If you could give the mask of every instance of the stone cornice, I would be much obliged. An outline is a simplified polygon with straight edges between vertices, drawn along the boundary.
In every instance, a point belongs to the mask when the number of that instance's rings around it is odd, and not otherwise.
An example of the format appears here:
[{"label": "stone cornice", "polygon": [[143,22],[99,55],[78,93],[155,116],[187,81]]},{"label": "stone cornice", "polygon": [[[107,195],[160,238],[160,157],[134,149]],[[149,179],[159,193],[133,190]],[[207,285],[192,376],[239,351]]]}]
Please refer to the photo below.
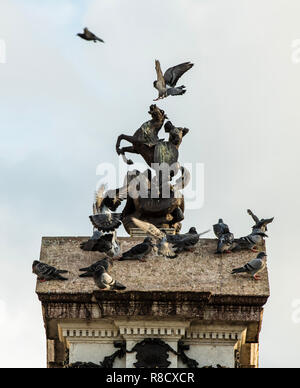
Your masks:
[{"label": "stone cornice", "polygon": [[186,318],[188,319],[195,318],[206,321],[250,322],[260,322],[263,309],[257,306],[204,305],[189,303],[188,302],[182,303],[170,304],[165,302],[159,303],[154,302],[146,307],[141,303],[128,302],[127,304],[121,305],[116,302],[104,302],[99,305],[96,303],[76,303],[54,302],[43,302],[43,312],[45,320],[52,319],[82,319],[87,320],[98,319],[108,317],[123,317],[150,316],[158,318]]},{"label": "stone cornice", "polygon": [[151,304],[154,302],[161,303],[180,303],[187,302],[198,306],[202,305],[226,305],[249,306],[254,306],[261,307],[267,302],[269,295],[264,295],[260,296],[252,295],[243,296],[237,295],[213,295],[209,292],[173,292],[149,291],[145,292],[139,291],[130,291],[120,293],[116,292],[95,291],[91,294],[73,293],[61,293],[57,294],[53,293],[38,293],[39,300],[42,302],[75,303],[86,303],[97,302],[100,304],[109,302],[110,303],[116,302],[125,305],[133,302],[136,304],[143,303],[144,305]]},{"label": "stone cornice", "polygon": [[59,340],[69,345],[71,343],[112,343],[117,340],[126,340],[139,341],[146,338],[159,338],[170,341],[175,341],[182,340],[187,343],[218,344],[231,346],[245,338],[247,327],[244,325],[231,324],[223,325],[211,324],[207,325],[203,324],[194,324],[189,320],[184,321],[172,320],[155,320],[148,318],[149,319],[129,320],[121,320],[117,319],[105,320],[99,320],[91,322],[83,322],[80,320],[67,321],[63,320],[58,320],[58,328]]}]

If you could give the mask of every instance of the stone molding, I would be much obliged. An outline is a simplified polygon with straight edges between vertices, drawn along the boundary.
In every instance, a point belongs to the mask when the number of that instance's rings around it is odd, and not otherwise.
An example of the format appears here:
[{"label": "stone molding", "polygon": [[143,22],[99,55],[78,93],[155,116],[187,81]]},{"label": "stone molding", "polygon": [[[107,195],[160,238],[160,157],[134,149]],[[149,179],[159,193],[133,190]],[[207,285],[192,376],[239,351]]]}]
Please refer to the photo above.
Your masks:
[{"label": "stone molding", "polygon": [[199,325],[193,326],[190,321],[157,321],[149,320],[127,321],[117,320],[105,321],[102,320],[89,323],[58,321],[58,331],[60,341],[65,343],[76,342],[106,342],[111,343],[119,339],[136,341],[146,338],[161,338],[161,339],[177,341],[181,339],[189,343],[193,343],[226,344],[231,345],[245,338],[247,329],[245,326],[229,325]]},{"label": "stone molding", "polygon": [[73,303],[51,302],[43,302],[43,307],[44,319],[76,319],[91,320],[112,317],[134,317],[138,316],[145,317],[152,317],[161,319],[166,318],[174,318],[199,319],[203,321],[243,322],[260,322],[263,308],[259,306],[204,305],[199,305],[183,302],[181,305],[175,304],[162,303],[158,304],[154,302],[146,307],[142,304],[133,302],[128,302],[127,306],[121,306],[117,303],[103,303],[99,305],[98,303]]}]

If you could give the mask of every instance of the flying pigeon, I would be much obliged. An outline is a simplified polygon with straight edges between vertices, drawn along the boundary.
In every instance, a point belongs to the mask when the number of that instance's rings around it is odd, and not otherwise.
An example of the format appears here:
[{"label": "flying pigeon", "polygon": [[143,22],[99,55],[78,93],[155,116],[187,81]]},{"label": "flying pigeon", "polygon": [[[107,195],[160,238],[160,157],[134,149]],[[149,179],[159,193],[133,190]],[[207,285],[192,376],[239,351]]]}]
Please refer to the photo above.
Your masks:
[{"label": "flying pigeon", "polygon": [[231,274],[244,273],[244,272],[248,273],[253,276],[255,280],[261,279],[259,278],[261,277],[256,274],[260,272],[265,268],[266,264],[263,260],[266,256],[265,252],[260,252],[255,259],[254,259],[249,262],[243,267],[237,268],[232,270]]},{"label": "flying pigeon", "polygon": [[136,260],[145,261],[145,257],[151,252],[154,246],[152,242],[152,238],[150,237],[146,237],[142,243],[138,244],[130,249],[130,250],[122,254],[122,255],[119,260],[119,261],[130,260]]},{"label": "flying pigeon", "polygon": [[[198,234],[196,228],[192,226],[189,230],[189,232],[183,235],[174,235],[174,236],[170,235],[171,240],[175,237],[175,239],[178,238],[176,242],[173,243],[175,250],[176,253],[179,253],[183,251],[191,251],[194,246],[199,242],[201,236],[209,232],[211,230],[208,230]],[[183,236],[179,238],[178,239],[179,236]],[[169,235],[168,238],[169,240]]]},{"label": "flying pigeon", "polygon": [[193,64],[189,62],[186,62],[170,68],[166,71],[163,76],[159,60],[155,60],[155,67],[157,75],[157,80],[153,82],[153,86],[157,89],[159,93],[158,98],[153,101],[155,101],[169,96],[182,95],[186,92],[185,86],[176,86],[179,79],[184,73],[193,67]]},{"label": "flying pigeon", "polygon": [[68,280],[68,279],[62,276],[61,275],[61,274],[69,272],[65,270],[59,270],[54,267],[44,263],[35,260],[32,265],[32,272],[37,275],[39,281],[42,282],[53,280]]},{"label": "flying pigeon", "polygon": [[89,217],[94,227],[100,231],[107,232],[113,231],[119,227],[122,224],[121,219],[121,213],[112,213],[120,204],[123,198],[118,196],[113,195],[112,191],[105,193],[105,185],[101,185],[96,194],[95,201],[93,205],[93,214]]},{"label": "flying pigeon", "polygon": [[105,290],[125,290],[126,288],[125,286],[119,283],[115,280],[108,274],[103,266],[98,266],[96,270],[93,274],[93,278],[95,283],[100,289]]},{"label": "flying pigeon", "polygon": [[101,266],[104,267],[105,271],[108,271],[111,265],[112,267],[113,263],[113,262],[111,258],[104,258],[92,264],[91,266],[84,268],[78,270],[85,273],[80,274],[79,277],[93,277],[94,272]]},{"label": "flying pigeon", "polygon": [[164,256],[164,257],[172,259],[176,258],[177,256],[174,251],[173,248],[172,244],[168,241],[168,237],[165,232],[162,231],[152,224],[145,221],[143,221],[139,220],[132,216],[132,220],[135,225],[142,230],[147,234],[149,234],[157,240],[157,242],[154,246],[155,249],[158,255]]},{"label": "flying pigeon", "polygon": [[87,29],[89,28],[84,27],[83,33],[79,33],[76,35],[83,39],[89,41],[94,41],[96,43],[98,41],[99,41],[103,43],[105,42]]},{"label": "flying pigeon", "polygon": [[112,257],[116,256],[120,254],[120,247],[116,236],[116,232],[115,231],[111,233],[104,234],[96,230],[90,240],[81,243],[80,248],[85,251],[96,251],[100,252],[105,253],[109,256]]}]

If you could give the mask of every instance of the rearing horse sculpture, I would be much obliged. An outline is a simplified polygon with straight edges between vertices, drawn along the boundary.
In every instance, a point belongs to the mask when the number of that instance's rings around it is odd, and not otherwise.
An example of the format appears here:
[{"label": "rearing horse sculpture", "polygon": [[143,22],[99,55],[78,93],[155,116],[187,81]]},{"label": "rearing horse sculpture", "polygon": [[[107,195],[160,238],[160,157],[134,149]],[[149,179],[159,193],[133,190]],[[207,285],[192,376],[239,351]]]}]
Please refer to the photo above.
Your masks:
[{"label": "rearing horse sculpture", "polygon": [[[129,136],[123,134],[119,136],[117,141],[116,148],[118,155],[122,155],[124,160],[127,164],[132,165],[134,161],[126,159],[125,152],[139,154],[144,158],[147,164],[151,167],[151,165],[154,161],[154,151],[155,147],[160,141],[158,137],[158,134],[164,123],[167,118],[163,110],[159,109],[156,105],[151,105],[148,113],[152,116],[152,119],[142,124],[142,126],[135,132],[133,136]],[[120,148],[120,144],[122,140],[125,140],[132,144],[132,146]]]},{"label": "rearing horse sculpture", "polygon": [[[178,150],[181,144],[183,137],[190,131],[186,128],[175,127],[169,120],[164,127],[166,133],[169,133],[169,137],[168,141],[158,138],[158,133],[167,117],[162,109],[161,111],[156,105],[151,105],[149,113],[152,115],[152,120],[146,122],[137,130],[133,136],[121,135],[118,138],[116,146],[117,153],[123,156],[124,161],[128,164],[133,164],[132,160],[128,160],[125,155],[125,152],[140,154],[149,166],[155,169],[165,164],[174,170],[172,174],[176,175],[180,167],[178,163]],[[120,148],[120,144],[123,139],[133,144],[129,147]]]}]

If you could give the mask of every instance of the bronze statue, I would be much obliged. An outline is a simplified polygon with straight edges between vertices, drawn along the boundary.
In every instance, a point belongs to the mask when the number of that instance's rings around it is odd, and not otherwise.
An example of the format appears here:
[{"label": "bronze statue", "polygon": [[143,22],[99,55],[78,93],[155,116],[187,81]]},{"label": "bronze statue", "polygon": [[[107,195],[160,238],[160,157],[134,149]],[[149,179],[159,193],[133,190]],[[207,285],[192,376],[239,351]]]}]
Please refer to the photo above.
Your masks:
[{"label": "bronze statue", "polygon": [[[132,228],[136,228],[136,225],[132,221],[132,217],[148,222],[159,228],[173,228],[178,233],[181,228],[181,222],[184,218],[184,199],[181,190],[189,183],[190,177],[189,172],[178,163],[179,150],[183,137],[190,131],[186,128],[176,127],[170,121],[163,123],[167,117],[164,111],[160,109],[155,105],[151,105],[149,111],[152,119],[146,122],[135,132],[133,136],[119,135],[116,146],[117,153],[123,156],[124,161],[128,164],[133,164],[132,160],[128,160],[125,155],[126,152],[140,154],[148,165],[157,173],[152,177],[152,171],[149,169],[142,173],[138,171],[131,172],[130,180],[127,179],[127,199],[125,207],[122,213],[122,221],[125,228],[129,233]],[[166,132],[169,136],[168,140],[158,138],[158,134],[163,125]],[[121,140],[129,141],[132,145],[128,147],[120,148]],[[181,170],[181,177],[177,180],[175,184],[171,184],[172,179]]]},{"label": "bronze statue", "polygon": [[[136,218],[142,221],[148,222],[156,226],[156,227],[165,229],[172,228],[177,232],[179,232],[181,228],[181,222],[184,218],[184,212],[185,208],[184,203],[184,197],[181,191],[189,182],[190,178],[190,175],[188,171],[182,167],[181,170],[182,176],[173,184],[167,182],[159,182],[156,175],[152,178],[148,171],[142,174],[143,178],[142,182],[144,182],[146,190],[139,190],[144,194],[146,191],[146,195],[135,195],[138,194],[135,190],[135,180],[132,180],[128,188],[128,194],[126,205],[122,213],[122,222],[127,232],[130,233],[131,228],[136,228],[136,225],[131,218]],[[169,189],[168,191],[168,195],[162,196],[165,186]],[[154,191],[157,195],[153,196]],[[138,179],[138,183],[142,180]]]},{"label": "bronze statue", "polygon": [[[151,105],[148,113],[152,116],[152,120],[146,122],[135,132],[133,136],[123,135],[123,134],[118,137],[116,148],[118,155],[122,155],[125,163],[132,165],[134,161],[126,159],[125,152],[140,154],[144,159],[148,165],[156,170],[163,168],[162,164],[166,164],[167,168],[171,167],[171,176],[176,175],[180,166],[177,164],[179,155],[178,150],[183,137],[190,131],[186,128],[175,127],[169,120],[164,126],[165,132],[169,133],[169,140],[159,139],[158,134],[163,125],[164,122],[167,117],[164,111],[160,109],[155,105]],[[120,148],[121,140],[126,140],[132,144],[132,146]]]},{"label": "bronze statue", "polygon": [[[131,165],[133,164],[132,160],[126,159],[125,154],[126,152],[130,153],[139,154],[145,159],[146,163],[150,166],[154,159],[154,149],[155,145],[159,143],[158,133],[162,127],[167,116],[165,115],[164,111],[160,109],[155,105],[151,105],[148,113],[152,116],[152,119],[142,124],[142,126],[135,132],[133,136],[123,135],[123,134],[119,136],[117,141],[116,148],[118,155],[123,155],[123,159],[127,164]],[[132,144],[132,146],[120,148],[120,144],[122,140],[126,140]]]}]

